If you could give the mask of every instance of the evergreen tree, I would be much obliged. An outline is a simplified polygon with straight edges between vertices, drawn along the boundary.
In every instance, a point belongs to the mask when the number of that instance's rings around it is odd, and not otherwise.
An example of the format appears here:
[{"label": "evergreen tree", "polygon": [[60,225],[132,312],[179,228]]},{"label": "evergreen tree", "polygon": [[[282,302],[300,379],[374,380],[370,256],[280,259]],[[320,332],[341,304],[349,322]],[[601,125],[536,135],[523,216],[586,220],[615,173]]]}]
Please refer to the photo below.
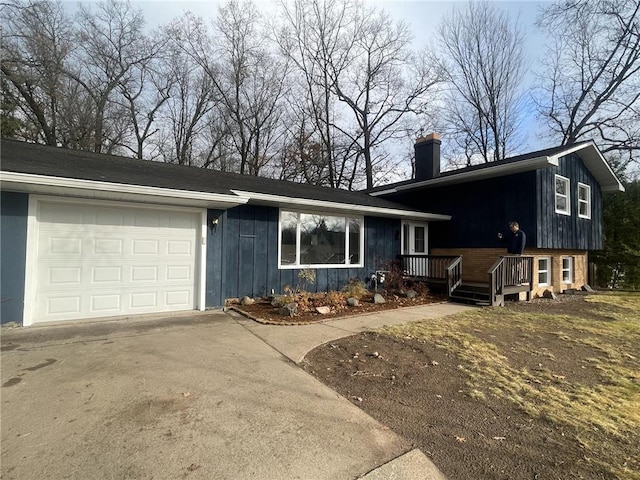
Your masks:
[{"label": "evergreen tree", "polygon": [[599,286],[608,286],[612,288],[640,289],[640,179],[625,184],[626,191],[606,196],[604,200],[604,250],[592,253],[592,258],[597,266],[597,281]]}]

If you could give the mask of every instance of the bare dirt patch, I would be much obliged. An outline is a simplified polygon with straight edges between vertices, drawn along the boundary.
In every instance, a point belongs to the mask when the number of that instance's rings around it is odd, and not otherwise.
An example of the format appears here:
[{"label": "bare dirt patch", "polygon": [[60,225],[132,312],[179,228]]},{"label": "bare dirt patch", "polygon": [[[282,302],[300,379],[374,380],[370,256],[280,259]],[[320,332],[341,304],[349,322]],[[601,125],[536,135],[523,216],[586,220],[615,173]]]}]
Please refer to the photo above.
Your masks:
[{"label": "bare dirt patch", "polygon": [[[635,330],[596,330],[598,326],[614,324],[622,308],[589,301],[583,296],[562,296],[559,301],[540,301],[513,303],[502,309],[486,309],[487,317],[433,326],[435,334],[424,337],[407,330],[363,333],[326,344],[309,353],[303,363],[304,368],[377,419],[408,439],[430,457],[449,479],[640,479],[638,455],[640,425],[634,412],[640,400],[640,339]],[[568,403],[603,402],[602,412],[592,418],[573,419],[562,414],[562,405],[543,405],[547,398],[554,395]],[[613,386],[623,391],[619,400],[612,401],[606,389]],[[625,405],[608,419],[609,402]],[[477,348],[480,344],[484,349],[478,361],[466,353]],[[507,371],[516,372],[518,379],[496,380],[496,374],[508,376]],[[496,370],[493,359],[508,366],[509,370]],[[617,379],[612,370],[627,378]],[[608,426],[608,420],[621,426]]]}]

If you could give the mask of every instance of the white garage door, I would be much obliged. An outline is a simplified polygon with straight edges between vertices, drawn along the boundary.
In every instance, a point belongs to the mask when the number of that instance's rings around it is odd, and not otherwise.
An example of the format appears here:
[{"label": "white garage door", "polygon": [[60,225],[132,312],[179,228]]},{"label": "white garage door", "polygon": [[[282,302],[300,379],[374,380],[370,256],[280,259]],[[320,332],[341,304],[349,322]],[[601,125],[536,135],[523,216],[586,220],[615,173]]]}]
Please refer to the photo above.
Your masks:
[{"label": "white garage door", "polygon": [[33,317],[34,323],[97,317],[194,309],[196,305],[197,252],[200,212],[144,207],[134,207],[111,204],[47,202],[41,201],[37,211],[37,252]]}]

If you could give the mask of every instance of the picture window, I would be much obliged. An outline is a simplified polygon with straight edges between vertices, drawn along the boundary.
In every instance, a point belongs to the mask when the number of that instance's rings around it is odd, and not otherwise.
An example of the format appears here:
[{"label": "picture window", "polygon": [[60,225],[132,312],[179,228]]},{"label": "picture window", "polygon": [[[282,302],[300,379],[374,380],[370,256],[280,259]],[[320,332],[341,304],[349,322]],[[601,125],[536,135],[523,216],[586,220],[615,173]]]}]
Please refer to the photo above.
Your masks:
[{"label": "picture window", "polygon": [[312,213],[288,211],[282,210],[280,214],[279,239],[279,268],[289,268],[330,267],[334,268],[347,267],[361,267],[364,254],[364,219],[360,217],[349,217]]}]

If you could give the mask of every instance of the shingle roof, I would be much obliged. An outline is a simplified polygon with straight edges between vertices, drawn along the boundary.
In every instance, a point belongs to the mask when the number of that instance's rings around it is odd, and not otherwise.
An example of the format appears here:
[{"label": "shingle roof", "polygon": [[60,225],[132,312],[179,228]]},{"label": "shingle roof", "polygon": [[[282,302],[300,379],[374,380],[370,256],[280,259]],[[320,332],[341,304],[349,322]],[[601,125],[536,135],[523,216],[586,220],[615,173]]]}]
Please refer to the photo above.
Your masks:
[{"label": "shingle roof", "polygon": [[58,148],[10,140],[1,139],[1,171],[75,179],[200,192],[233,195],[233,190],[273,195],[284,197],[322,201],[378,208],[411,211],[415,210],[400,204],[371,196],[363,193],[297,183],[247,175],[243,175],[180,165],[141,160],[124,157]]},{"label": "shingle roof", "polygon": [[408,190],[447,184],[453,184],[472,181],[481,178],[506,175],[512,173],[557,165],[557,158],[575,152],[581,157],[587,166],[596,177],[604,191],[624,191],[624,188],[592,141],[586,141],[573,144],[554,147],[535,151],[501,160],[443,172],[436,178],[419,181],[413,179],[375,187],[365,192],[375,195],[383,195],[389,191],[398,190]]}]

